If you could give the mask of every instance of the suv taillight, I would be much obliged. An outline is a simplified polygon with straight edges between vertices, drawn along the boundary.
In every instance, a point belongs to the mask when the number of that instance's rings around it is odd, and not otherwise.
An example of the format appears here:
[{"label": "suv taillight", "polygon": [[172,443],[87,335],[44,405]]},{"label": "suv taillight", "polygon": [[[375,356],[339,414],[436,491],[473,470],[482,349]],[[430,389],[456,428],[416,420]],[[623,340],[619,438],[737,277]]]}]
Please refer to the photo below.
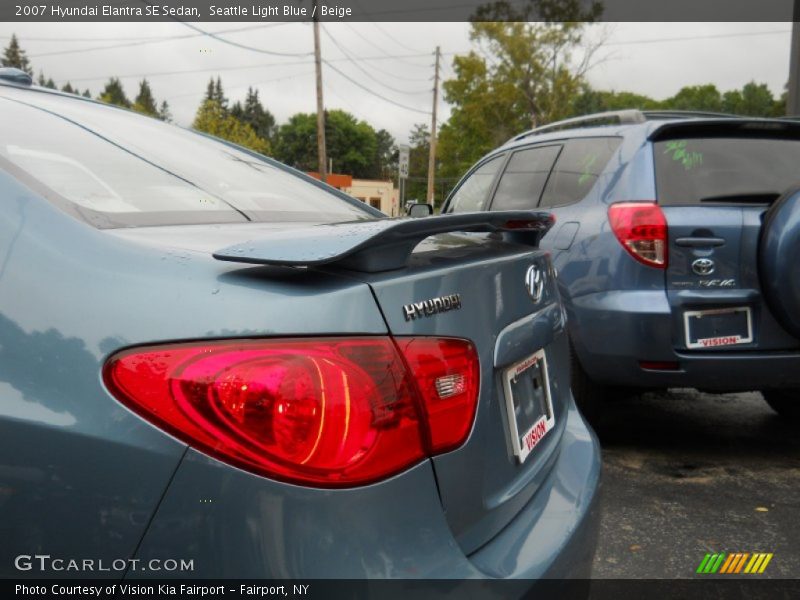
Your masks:
[{"label": "suv taillight", "polygon": [[610,226],[616,237],[633,258],[645,265],[665,269],[668,263],[668,248],[667,223],[663,212],[657,204],[650,202],[625,202],[610,205],[608,212]]},{"label": "suv taillight", "polygon": [[343,338],[208,341],[135,348],[113,355],[104,366],[104,381],[114,396],[133,411],[190,445],[225,462],[268,477],[296,483],[330,487],[345,487],[366,484],[391,476],[430,455],[450,450],[464,443],[471,429],[478,397],[478,358],[470,341],[450,338],[411,338],[365,337]]}]

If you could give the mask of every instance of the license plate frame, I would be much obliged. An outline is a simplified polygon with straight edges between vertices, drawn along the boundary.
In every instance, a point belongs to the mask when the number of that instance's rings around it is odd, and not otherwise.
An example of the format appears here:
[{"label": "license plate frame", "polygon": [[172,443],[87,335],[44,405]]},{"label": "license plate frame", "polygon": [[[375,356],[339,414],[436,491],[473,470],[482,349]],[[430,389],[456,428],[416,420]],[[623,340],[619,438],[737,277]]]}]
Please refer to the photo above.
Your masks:
[{"label": "license plate frame", "polygon": [[[753,327],[752,310],[748,305],[715,309],[684,311],[684,321],[685,341],[687,349],[708,349],[753,343]],[[692,336],[692,324],[705,317],[711,317],[716,319],[717,326],[726,330],[711,337]],[[736,320],[740,313],[744,314],[745,323],[743,328]],[[723,319],[727,315],[731,316],[730,322],[726,324]]]},{"label": "license plate frame", "polygon": [[503,381],[508,429],[514,454],[520,464],[524,462],[536,447],[555,426],[555,419],[546,353],[541,349],[535,353],[507,368],[503,374]]}]

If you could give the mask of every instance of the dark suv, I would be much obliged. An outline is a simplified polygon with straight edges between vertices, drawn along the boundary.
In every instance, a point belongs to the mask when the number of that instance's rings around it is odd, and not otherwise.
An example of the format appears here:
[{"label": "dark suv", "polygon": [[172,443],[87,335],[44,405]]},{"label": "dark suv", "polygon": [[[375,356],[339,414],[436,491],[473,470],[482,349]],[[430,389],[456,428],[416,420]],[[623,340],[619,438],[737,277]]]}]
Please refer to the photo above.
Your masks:
[{"label": "dark suv", "polygon": [[552,253],[569,317],[573,359],[573,390],[579,403],[591,413],[610,385],[637,388],[693,387],[720,392],[760,390],[771,407],[785,416],[800,417],[797,395],[800,383],[800,123],[782,119],[755,119],[703,113],[649,112],[630,110],[571,119],[522,133],[482,159],[465,176],[448,199],[442,212],[541,208],[552,211],[557,222],[541,245]]}]

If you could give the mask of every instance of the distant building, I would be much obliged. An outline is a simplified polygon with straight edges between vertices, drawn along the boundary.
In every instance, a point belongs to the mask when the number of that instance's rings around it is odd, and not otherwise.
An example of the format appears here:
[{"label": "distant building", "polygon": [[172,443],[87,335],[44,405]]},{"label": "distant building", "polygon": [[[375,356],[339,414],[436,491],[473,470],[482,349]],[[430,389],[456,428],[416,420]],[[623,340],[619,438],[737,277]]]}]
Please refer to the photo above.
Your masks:
[{"label": "distant building", "polygon": [[[327,178],[328,184],[374,207],[391,216],[399,216],[401,212],[399,204],[399,191],[394,187],[392,180],[369,180],[355,179],[350,175],[330,173]],[[310,176],[319,179],[319,172],[308,172]]]}]

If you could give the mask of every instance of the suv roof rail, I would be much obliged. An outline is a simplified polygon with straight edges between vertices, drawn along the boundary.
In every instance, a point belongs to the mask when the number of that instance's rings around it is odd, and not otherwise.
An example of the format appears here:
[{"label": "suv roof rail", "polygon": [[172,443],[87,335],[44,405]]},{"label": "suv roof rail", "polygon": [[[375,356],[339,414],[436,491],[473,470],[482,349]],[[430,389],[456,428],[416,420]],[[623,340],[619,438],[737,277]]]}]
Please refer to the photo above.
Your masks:
[{"label": "suv roof rail", "polygon": [[728,113],[709,111],[681,110],[646,110],[641,112],[646,119],[673,119],[699,117],[734,118],[740,118],[742,116]]},{"label": "suv roof rail", "polygon": [[706,117],[723,118],[740,118],[742,116],[728,113],[709,111],[679,110],[651,110],[626,109],[622,110],[612,111],[590,114],[555,122],[526,131],[511,138],[507,143],[520,140],[530,136],[548,132],[588,126],[599,126],[611,124],[641,124],[648,120],[663,119],[698,118]]},{"label": "suv roof rail", "polygon": [[30,86],[33,82],[32,77],[27,73],[21,69],[10,67],[0,67],[0,80],[2,80],[18,84]]},{"label": "suv roof rail", "polygon": [[555,122],[526,131],[511,138],[508,142],[520,140],[532,135],[538,135],[542,133],[559,130],[576,128],[591,124],[598,126],[609,124],[635,124],[645,122],[645,117],[641,111],[637,109],[627,109],[625,110],[611,111],[580,116]]}]

